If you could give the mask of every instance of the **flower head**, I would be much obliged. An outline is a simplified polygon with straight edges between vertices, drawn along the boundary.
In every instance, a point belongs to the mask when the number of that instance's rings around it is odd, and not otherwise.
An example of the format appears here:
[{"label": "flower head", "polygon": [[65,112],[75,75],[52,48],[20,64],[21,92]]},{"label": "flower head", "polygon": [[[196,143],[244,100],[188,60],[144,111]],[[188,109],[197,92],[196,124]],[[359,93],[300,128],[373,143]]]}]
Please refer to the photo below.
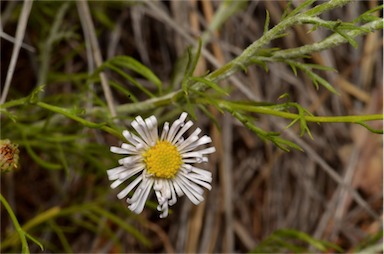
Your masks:
[{"label": "flower head", "polygon": [[6,139],[4,140],[0,140],[0,167],[1,173],[10,171],[17,168],[18,167],[19,153],[18,145],[11,143],[10,140]]},{"label": "flower head", "polygon": [[196,205],[203,201],[203,187],[211,189],[212,176],[210,172],[194,166],[194,164],[208,161],[206,155],[215,152],[215,147],[203,148],[198,147],[212,142],[211,138],[205,135],[201,137],[198,136],[202,129],[197,128],[188,138],[184,139],[183,136],[187,131],[193,125],[192,121],[185,122],[188,114],[184,112],[171,126],[168,122],[165,123],[160,137],[158,134],[158,126],[156,117],[152,116],[144,120],[139,115],[131,124],[138,134],[138,136],[126,130],[122,133],[129,143],[123,143],[120,148],[112,146],[110,150],[115,153],[129,155],[119,160],[120,166],[107,170],[108,178],[113,181],[110,188],[115,188],[126,181],[136,176],[136,178],[132,181],[121,191],[117,195],[118,199],[123,199],[134,189],[132,197],[126,199],[129,204],[128,208],[137,214],[141,213],[152,188],[153,188],[159,204],[157,209],[162,212],[161,218],[167,217],[168,213],[168,207],[176,203],[178,197],[185,195]]}]

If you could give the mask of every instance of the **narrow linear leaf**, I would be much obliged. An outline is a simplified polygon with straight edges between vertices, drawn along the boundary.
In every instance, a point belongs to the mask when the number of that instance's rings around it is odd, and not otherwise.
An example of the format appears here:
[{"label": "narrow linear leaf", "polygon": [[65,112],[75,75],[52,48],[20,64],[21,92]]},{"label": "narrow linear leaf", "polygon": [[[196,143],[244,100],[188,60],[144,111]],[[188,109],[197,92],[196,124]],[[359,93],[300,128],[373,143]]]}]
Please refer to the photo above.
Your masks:
[{"label": "narrow linear leaf", "polygon": [[213,89],[220,94],[223,95],[227,96],[228,94],[229,93],[214,82],[211,81],[201,77],[191,77],[190,80],[191,80],[203,83],[209,87]]},{"label": "narrow linear leaf", "polygon": [[137,82],[135,78],[115,66],[108,63],[104,63],[104,66],[107,67],[112,70],[119,74],[134,85],[147,95],[152,98],[156,97],[156,96],[141,84],[138,82]]},{"label": "narrow linear leaf", "polygon": [[348,35],[344,32],[339,29],[337,29],[334,31],[346,39],[350,45],[351,44],[354,48],[358,48],[358,44],[354,38]]},{"label": "narrow linear leaf", "polygon": [[264,27],[264,34],[268,31],[270,22],[270,15],[267,9],[266,11],[266,15]]},{"label": "narrow linear leaf", "polygon": [[[3,196],[0,192],[0,200],[5,209],[8,213],[12,222],[15,227],[16,231],[15,236],[17,236],[18,235],[21,242],[21,252],[26,254],[30,253],[28,245],[26,238],[25,232],[21,227],[17,219],[17,218],[8,202]],[[6,244],[4,240],[0,246],[0,250],[4,248],[6,248]],[[12,241],[8,241],[9,244]],[[11,239],[13,238],[9,238],[7,239]]]},{"label": "narrow linear leaf", "polygon": [[146,78],[146,79],[156,85],[160,92],[161,92],[162,88],[162,83],[158,77],[147,67],[138,61],[131,57],[127,56],[117,56],[107,61],[108,62],[114,65],[120,66],[132,70]]},{"label": "narrow linear leaf", "polygon": [[35,238],[29,234],[27,233],[25,233],[25,236],[32,241],[37,245],[39,246],[42,251],[44,251],[44,246]]},{"label": "narrow linear leaf", "polygon": [[138,100],[134,94],[132,93],[126,88],[122,85],[117,82],[113,81],[114,80],[109,80],[109,84],[114,88],[120,92],[128,98],[133,102],[137,102]]},{"label": "narrow linear leaf", "polygon": [[301,11],[305,9],[309,6],[313,4],[316,0],[307,0],[302,3],[292,11],[291,12],[287,14],[285,18],[292,17],[297,14],[301,12]]}]

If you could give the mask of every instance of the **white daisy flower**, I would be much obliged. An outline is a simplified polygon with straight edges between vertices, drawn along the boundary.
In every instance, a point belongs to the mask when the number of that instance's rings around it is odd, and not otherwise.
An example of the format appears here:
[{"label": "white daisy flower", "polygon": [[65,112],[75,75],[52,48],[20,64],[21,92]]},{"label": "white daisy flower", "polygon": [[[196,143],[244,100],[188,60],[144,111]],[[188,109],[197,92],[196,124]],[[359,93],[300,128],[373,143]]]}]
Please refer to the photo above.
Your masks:
[{"label": "white daisy flower", "polygon": [[118,160],[120,166],[106,171],[110,180],[114,181],[110,187],[114,189],[127,180],[135,176],[137,177],[131,182],[121,191],[117,195],[118,199],[123,199],[134,189],[133,197],[127,198],[128,208],[137,214],[141,213],[152,188],[153,188],[159,204],[157,209],[162,212],[161,218],[167,217],[168,213],[168,207],[174,205],[177,201],[177,196],[185,195],[196,205],[203,201],[203,187],[209,190],[211,190],[212,173],[192,165],[196,163],[208,162],[206,155],[215,152],[215,147],[203,148],[197,148],[201,146],[212,142],[211,138],[205,135],[201,137],[198,136],[202,129],[197,128],[188,138],[184,139],[183,134],[193,125],[192,121],[185,122],[188,114],[184,112],[171,126],[165,122],[160,138],[158,132],[157,120],[155,116],[151,116],[144,120],[139,115],[131,124],[136,131],[140,135],[138,136],[126,130],[122,133],[129,143],[124,143],[119,147],[111,147],[111,152],[119,154],[126,154],[129,156]]}]

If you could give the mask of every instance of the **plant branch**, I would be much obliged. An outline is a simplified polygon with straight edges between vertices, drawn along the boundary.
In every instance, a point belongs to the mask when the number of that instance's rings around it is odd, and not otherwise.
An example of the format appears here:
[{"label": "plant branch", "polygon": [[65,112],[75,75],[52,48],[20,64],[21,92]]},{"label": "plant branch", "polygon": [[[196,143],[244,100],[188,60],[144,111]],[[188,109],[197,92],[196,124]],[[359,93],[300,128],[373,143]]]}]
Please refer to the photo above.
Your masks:
[{"label": "plant branch", "polygon": [[282,111],[263,106],[256,106],[240,104],[222,100],[218,104],[218,106],[223,109],[228,111],[232,111],[236,110],[249,112],[263,114],[271,115],[292,120],[301,119],[305,120],[306,122],[327,123],[352,123],[359,124],[373,132],[382,134],[384,132],[380,130],[375,130],[366,125],[364,122],[371,121],[379,120],[383,120],[384,118],[383,114],[360,115],[340,116],[320,116],[304,115],[287,112]]},{"label": "plant branch", "polygon": [[[302,117],[308,122],[329,123],[345,122],[354,123],[378,120],[383,120],[384,115],[380,114],[374,114],[370,115],[362,115],[340,116],[311,116],[307,115]],[[298,114],[280,111],[275,110],[267,107],[259,106],[242,105],[234,103],[227,101],[222,101],[217,104],[222,108],[225,109],[229,107],[233,109],[251,112],[255,113],[272,115],[288,119],[296,119],[300,116]]]},{"label": "plant branch", "polygon": [[[264,35],[250,46],[239,56],[205,77],[208,81],[217,82],[226,78],[238,72],[243,70],[252,63],[249,59],[253,57],[261,47],[269,43],[271,40],[289,27],[297,23],[308,21],[308,16],[303,16],[303,14],[299,14],[299,17],[296,16],[288,18],[270,30]],[[271,53],[271,57],[260,57],[261,60],[266,61],[272,61],[276,59],[290,59],[298,57],[327,49],[347,42],[347,39],[339,34],[335,33],[322,41],[293,49],[281,50]],[[183,90],[178,90],[163,96],[136,103],[120,105],[116,108],[119,113],[136,113],[153,109],[160,105],[167,105],[176,100],[182,98]],[[381,29],[383,24],[383,20],[377,20],[368,23],[362,26],[361,29],[356,29],[346,32],[346,35],[353,37],[366,34],[372,31]],[[327,10],[336,4],[334,2],[339,6],[348,2],[349,1],[343,0],[343,1],[330,1],[334,4],[326,3],[322,4],[322,8],[326,7],[323,11]],[[196,82],[193,87],[198,89],[206,86],[200,82]]]},{"label": "plant branch", "polygon": [[[347,39],[339,34],[336,33],[319,42],[291,49],[281,50],[274,52],[270,58],[273,59],[289,58],[290,59],[300,57],[331,48],[341,44],[347,42]],[[366,34],[373,31],[383,29],[383,19],[380,20],[375,20],[360,27],[363,29],[357,29],[350,31],[346,32],[347,35],[351,37],[355,37]]]},{"label": "plant branch", "polygon": [[1,202],[7,211],[15,227],[16,231],[18,234],[19,235],[22,247],[22,253],[30,253],[24,230],[21,227],[17,219],[10,206],[2,194],[0,194],[0,198]]}]

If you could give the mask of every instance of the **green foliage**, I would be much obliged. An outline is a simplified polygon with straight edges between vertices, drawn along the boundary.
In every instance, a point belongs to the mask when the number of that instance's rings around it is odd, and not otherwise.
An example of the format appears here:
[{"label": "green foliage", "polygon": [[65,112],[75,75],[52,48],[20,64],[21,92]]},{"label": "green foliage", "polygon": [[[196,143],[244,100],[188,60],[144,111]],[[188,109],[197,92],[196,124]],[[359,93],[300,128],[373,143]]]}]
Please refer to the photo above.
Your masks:
[{"label": "green foliage", "polygon": [[309,235],[303,232],[291,229],[279,229],[273,233],[261,242],[260,242],[256,248],[251,251],[251,253],[283,253],[287,252],[294,253],[309,253],[309,246],[317,250],[315,251],[328,252],[343,252],[343,250],[338,246],[332,243],[315,239]]},{"label": "green foliage", "polygon": [[[137,82],[135,78],[128,74],[126,70],[130,70],[142,76],[147,80],[153,83],[157,87],[158,91],[158,95],[161,95],[162,91],[162,83],[156,75],[148,68],[136,60],[131,57],[127,56],[117,56],[104,62],[98,69],[94,74],[93,78],[96,78],[98,74],[106,69],[112,70],[118,74],[138,88],[147,95],[152,98],[156,96],[153,93],[138,82]],[[122,85],[120,85],[116,82],[114,83],[119,86],[121,90],[125,90]],[[125,93],[131,94],[128,89]]]},{"label": "green foliage", "polygon": [[20,226],[20,225],[12,209],[1,193],[0,196],[0,200],[3,205],[7,211],[16,229],[16,233],[18,236],[21,242],[21,253],[30,253],[28,245],[26,238],[28,238],[32,239],[42,247],[41,244],[24,231]]},{"label": "green foliage", "polygon": [[[306,134],[313,138],[308,123],[334,123],[338,122],[358,124],[375,133],[382,134],[383,130],[376,130],[368,125],[368,121],[383,120],[383,114],[347,116],[316,116],[298,103],[291,101],[286,93],[276,99],[289,99],[285,103],[231,100],[232,88],[223,87],[220,81],[227,79],[237,73],[256,65],[268,72],[270,64],[278,62],[289,66],[296,76],[300,72],[310,79],[316,88],[323,87],[337,95],[337,89],[319,73],[335,70],[330,67],[309,63],[310,54],[332,48],[344,43],[357,47],[356,37],[384,28],[382,19],[373,14],[383,9],[382,5],[362,14],[351,22],[339,20],[324,20],[320,15],[350,2],[346,0],[327,1],[317,5],[314,0],[306,0],[293,9],[290,4],[279,23],[271,27],[270,13],[266,11],[263,35],[236,57],[215,70],[200,76],[193,75],[211,31],[204,33],[196,48],[189,49],[176,74],[175,84],[168,87],[150,68],[132,57],[122,55],[106,60],[91,74],[83,72],[63,73],[57,70],[67,62],[81,57],[86,46],[76,24],[67,24],[63,21],[72,14],[76,4],[69,2],[52,3],[40,2],[34,8],[39,14],[30,23],[38,35],[49,35],[36,42],[39,53],[38,79],[34,89],[28,96],[20,97],[15,91],[12,99],[1,105],[2,122],[1,135],[18,144],[28,155],[38,169],[51,170],[58,174],[62,171],[66,177],[76,172],[82,175],[105,175],[105,170],[113,166],[114,156],[110,154],[104,137],[123,139],[121,132],[125,127],[125,120],[140,114],[156,114],[162,116],[162,122],[186,109],[195,119],[198,109],[219,127],[218,121],[209,109],[213,108],[221,113],[228,112],[246,128],[266,142],[271,142],[283,151],[302,150],[299,146],[281,135],[284,130],[274,131],[261,129],[258,122],[259,115],[267,115],[288,120],[287,129],[298,123],[301,137]],[[29,253],[27,238],[42,248],[50,244],[32,236],[34,232],[48,227],[54,231],[65,251],[72,252],[67,235],[80,228],[93,232],[98,232],[119,244],[114,232],[106,225],[99,226],[101,216],[114,226],[121,228],[144,246],[150,246],[151,241],[131,224],[139,221],[122,206],[116,206],[100,201],[76,204],[77,200],[67,207],[53,207],[42,212],[21,226],[7,201],[0,195],[1,200],[17,231],[6,236],[1,245],[1,251],[17,250],[21,242],[21,253]],[[315,239],[304,233],[292,230],[279,230],[262,242],[253,252],[308,252],[308,245],[320,251],[343,251],[335,245]],[[333,33],[322,41],[296,48],[280,49],[269,45],[286,34],[295,25],[312,25],[312,30],[321,28]],[[215,15],[209,29],[217,30],[230,18],[243,8],[247,1],[223,1]],[[119,119],[113,119],[108,111],[104,97],[98,86],[102,72],[107,74],[115,96],[119,97],[124,103],[116,106]],[[97,22],[111,30],[116,24],[103,13],[100,6],[93,11]],[[62,57],[56,54],[56,49],[70,39],[77,41],[73,51]],[[52,85],[68,83],[73,93],[51,94]],[[356,251],[378,250],[374,240],[360,247]],[[65,227],[58,218],[66,218],[68,222]],[[52,58],[60,59],[52,65]],[[102,194],[100,199],[106,198],[106,194]],[[72,215],[81,216],[82,220]],[[90,85],[95,83],[95,89]]]}]

